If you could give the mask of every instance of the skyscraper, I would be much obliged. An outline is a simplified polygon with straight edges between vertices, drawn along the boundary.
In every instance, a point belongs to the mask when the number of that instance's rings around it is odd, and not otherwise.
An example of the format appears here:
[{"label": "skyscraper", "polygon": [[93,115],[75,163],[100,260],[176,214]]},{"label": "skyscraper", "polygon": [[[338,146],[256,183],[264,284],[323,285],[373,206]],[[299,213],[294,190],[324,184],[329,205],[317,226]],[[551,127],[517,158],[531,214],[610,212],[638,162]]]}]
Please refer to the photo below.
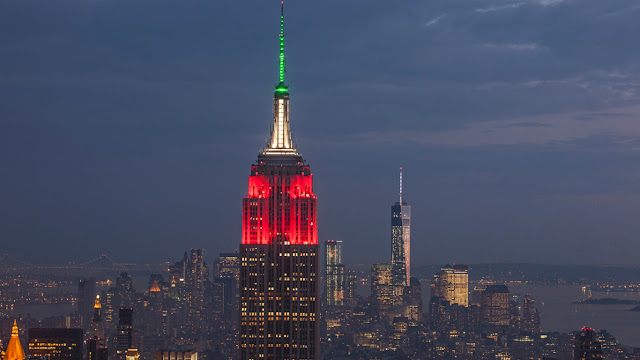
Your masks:
[{"label": "skyscraper", "polygon": [[395,302],[398,298],[394,295],[393,272],[393,268],[391,264],[373,264],[371,270],[371,303],[374,309],[380,311],[384,311],[392,308],[395,304]]},{"label": "skyscraper", "polygon": [[239,253],[221,253],[214,264],[213,300],[213,312],[219,317],[229,318],[230,317],[237,321],[239,271]]},{"label": "skyscraper", "polygon": [[102,321],[100,299],[98,294],[96,297],[94,308],[94,316],[91,323],[91,329],[88,334],[86,345],[87,360],[107,360],[108,356],[104,331],[104,325]]},{"label": "skyscraper", "polygon": [[116,350],[116,360],[125,360],[127,350],[133,348],[133,309],[129,308],[121,308],[119,311],[119,319],[118,324],[116,328],[115,344]]},{"label": "skyscraper", "polygon": [[525,295],[523,299],[522,330],[536,335],[541,332],[540,315],[538,311],[535,307],[535,300],[529,295]]},{"label": "skyscraper", "polygon": [[486,286],[477,286],[474,290],[474,303],[480,306],[481,317],[480,321],[483,325],[504,326],[509,326],[511,322],[510,301],[509,303],[510,295],[507,285],[488,285]]},{"label": "skyscraper", "polygon": [[575,343],[574,356],[575,360],[598,360],[603,358],[602,353],[601,346],[595,335],[595,331],[591,328],[583,327],[581,331],[577,333],[575,339]]},{"label": "skyscraper", "polygon": [[326,304],[330,306],[340,306],[344,305],[345,295],[345,266],[342,262],[342,241],[328,240],[325,243],[325,271],[326,275],[325,280],[325,286]]},{"label": "skyscraper", "polygon": [[97,293],[96,288],[96,283],[95,278],[84,278],[79,280],[78,285],[78,311],[81,316],[81,321],[83,329],[88,329],[92,317],[94,301]]},{"label": "skyscraper", "polygon": [[441,271],[435,275],[432,281],[432,297],[438,297],[449,302],[452,305],[456,304],[465,307],[469,305],[468,274],[468,265],[457,264],[459,265],[447,265],[441,269]]},{"label": "skyscraper", "polygon": [[280,27],[280,74],[274,95],[274,116],[270,141],[258,156],[257,163],[252,165],[247,194],[243,201],[243,220],[242,243],[240,247],[241,268],[240,279],[240,326],[239,343],[241,360],[258,359],[318,359],[318,287],[317,198],[313,192],[312,175],[309,167],[293,145],[289,122],[289,90],[284,81],[285,66],[284,47],[284,16],[281,8]]},{"label": "skyscraper", "polygon": [[403,201],[402,194],[402,168],[400,168],[400,184],[399,201],[394,204],[391,209],[391,263],[393,267],[393,281],[396,288],[396,295],[402,295],[402,287],[407,286],[410,275],[410,236],[411,208],[407,203]]}]

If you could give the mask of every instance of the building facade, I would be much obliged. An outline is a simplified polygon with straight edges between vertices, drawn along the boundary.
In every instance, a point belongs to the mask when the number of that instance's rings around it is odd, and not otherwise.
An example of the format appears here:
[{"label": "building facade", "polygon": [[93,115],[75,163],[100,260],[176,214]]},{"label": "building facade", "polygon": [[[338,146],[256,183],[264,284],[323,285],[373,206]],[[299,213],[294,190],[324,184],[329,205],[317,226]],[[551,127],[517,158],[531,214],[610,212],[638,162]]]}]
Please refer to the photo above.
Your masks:
[{"label": "building facade", "polygon": [[284,49],[284,15],[282,10],[281,16],[280,49],[280,77],[274,93],[273,120],[271,139],[259,156],[256,164],[252,165],[247,194],[243,201],[243,218],[242,241],[240,248],[240,318],[239,347],[241,360],[266,359],[296,359],[314,360],[318,358],[319,331],[318,284],[317,199],[313,191],[313,178],[309,167],[293,145],[289,123],[289,105],[290,93],[284,81],[285,66]]},{"label": "building facade", "polygon": [[397,298],[394,293],[393,274],[393,266],[390,264],[373,264],[371,270],[371,303],[373,308],[379,311],[383,311],[391,309],[396,303]]},{"label": "building facade", "polygon": [[330,306],[341,306],[345,304],[345,283],[345,266],[342,261],[342,241],[330,240],[325,241],[325,288],[326,304]]},{"label": "building facade", "polygon": [[45,357],[50,360],[83,360],[83,330],[74,328],[70,329],[54,328],[33,328],[29,330],[28,352],[29,356],[38,357]]},{"label": "building facade", "polygon": [[467,307],[469,303],[468,270],[468,265],[457,264],[459,265],[447,265],[441,269],[441,271],[435,275],[432,281],[432,297],[437,297],[449,302],[450,305],[458,305]]}]

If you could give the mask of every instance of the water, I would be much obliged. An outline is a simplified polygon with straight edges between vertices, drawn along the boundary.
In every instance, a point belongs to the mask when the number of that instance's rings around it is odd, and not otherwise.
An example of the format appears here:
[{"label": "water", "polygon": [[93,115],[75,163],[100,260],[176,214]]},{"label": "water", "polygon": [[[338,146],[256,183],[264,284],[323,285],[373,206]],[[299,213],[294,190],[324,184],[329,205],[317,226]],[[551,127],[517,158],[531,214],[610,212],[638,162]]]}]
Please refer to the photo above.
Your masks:
[{"label": "water", "polygon": [[[541,314],[542,325],[543,331],[552,331],[569,332],[578,330],[584,325],[599,330],[605,329],[618,339],[621,344],[640,347],[640,312],[632,312],[626,311],[636,305],[596,305],[590,304],[580,305],[571,303],[585,299],[581,286],[575,285],[549,285],[545,286],[529,285],[509,285],[510,293],[523,295],[530,294],[536,301],[536,305]],[[599,292],[593,292],[593,298],[602,298],[607,297],[630,300],[640,300],[640,293],[620,292],[611,293]]]}]

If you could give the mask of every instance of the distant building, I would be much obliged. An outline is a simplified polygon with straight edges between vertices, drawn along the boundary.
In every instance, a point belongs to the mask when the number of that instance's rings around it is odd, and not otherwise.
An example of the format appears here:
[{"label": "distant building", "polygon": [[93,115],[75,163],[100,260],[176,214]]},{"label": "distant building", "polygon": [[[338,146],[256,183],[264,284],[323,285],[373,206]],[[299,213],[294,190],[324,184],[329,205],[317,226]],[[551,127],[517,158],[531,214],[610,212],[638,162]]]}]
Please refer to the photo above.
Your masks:
[{"label": "distant building", "polygon": [[535,307],[535,300],[529,295],[525,295],[523,299],[523,311],[521,325],[522,330],[528,332],[535,335],[541,333],[541,326],[540,315],[538,311]]},{"label": "distant building", "polygon": [[423,304],[420,280],[416,277],[411,277],[409,282],[409,286],[404,288],[403,300],[405,312],[405,316],[408,320],[409,326],[417,326],[422,320],[423,309],[422,302]]},{"label": "distant building", "polygon": [[402,168],[400,168],[400,184],[399,201],[394,204],[391,209],[391,263],[393,267],[393,281],[396,288],[396,295],[402,295],[402,287],[407,286],[410,275],[410,240],[411,218],[411,208],[407,203],[403,201],[402,194]]},{"label": "distant building", "polygon": [[81,317],[82,328],[87,330],[91,321],[93,310],[94,301],[97,295],[96,284],[95,278],[84,278],[79,280],[78,285],[78,311]]},{"label": "distant building", "polygon": [[473,298],[473,303],[478,305],[480,308],[480,322],[482,325],[503,326],[507,326],[512,325],[511,316],[510,295],[508,287],[505,285],[490,285],[486,286],[479,286],[474,289]]},{"label": "distant building", "polygon": [[182,351],[164,350],[156,351],[154,355],[154,360],[198,360],[197,352],[193,351]]},{"label": "distant building", "polygon": [[126,360],[126,354],[129,349],[133,348],[133,309],[129,308],[121,308],[119,311],[119,320],[116,328],[115,345],[115,356],[117,360]]},{"label": "distant building", "polygon": [[19,337],[19,330],[15,319],[12,329],[11,337],[6,349],[3,360],[25,360],[25,353],[21,344]]},{"label": "distant building", "polygon": [[345,302],[345,266],[342,261],[342,241],[330,240],[325,241],[325,288],[326,304],[330,306],[342,306]]},{"label": "distant building", "polygon": [[597,360],[602,359],[602,351],[600,342],[596,339],[595,332],[592,328],[583,327],[581,331],[576,334],[575,340],[574,359],[577,360]]},{"label": "distant building", "polygon": [[346,272],[345,281],[345,302],[350,306],[354,306],[357,300],[358,294],[358,272],[354,270],[350,270]]},{"label": "distant building", "polygon": [[238,298],[239,294],[238,289],[239,273],[240,265],[238,253],[220,253],[218,258],[214,264],[213,300],[213,311],[218,317],[235,321],[237,320]]},{"label": "distant building", "polygon": [[126,354],[126,360],[139,360],[140,356],[138,350],[136,349],[129,349]]},{"label": "distant building", "polygon": [[97,294],[94,307],[94,315],[91,324],[91,329],[88,333],[88,337],[86,341],[86,360],[108,360],[108,351],[106,346],[106,342],[104,330],[104,325],[102,321],[100,298]]},{"label": "distant building", "polygon": [[41,328],[33,328],[29,330],[28,352],[29,356],[38,357],[45,357],[51,360],[83,360],[83,329],[73,329],[51,328],[47,329]]},{"label": "distant building", "polygon": [[374,308],[381,311],[387,310],[394,306],[394,301],[395,297],[394,292],[392,264],[373,264],[371,270],[371,303]]},{"label": "distant building", "polygon": [[468,270],[468,265],[458,264],[456,265],[447,265],[441,269],[441,271],[434,276],[431,287],[432,297],[438,297],[446,301],[451,305],[458,305],[466,307],[469,305]]}]

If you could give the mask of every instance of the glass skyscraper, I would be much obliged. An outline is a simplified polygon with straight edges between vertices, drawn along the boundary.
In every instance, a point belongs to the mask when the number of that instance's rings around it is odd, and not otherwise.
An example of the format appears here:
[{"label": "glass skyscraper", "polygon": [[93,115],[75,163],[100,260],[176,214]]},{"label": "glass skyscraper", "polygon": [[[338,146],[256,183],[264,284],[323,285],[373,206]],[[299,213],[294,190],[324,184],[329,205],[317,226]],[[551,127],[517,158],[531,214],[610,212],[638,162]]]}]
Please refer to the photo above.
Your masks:
[{"label": "glass skyscraper", "polygon": [[411,218],[411,208],[407,203],[403,201],[402,194],[402,168],[400,168],[400,186],[399,201],[394,204],[391,209],[391,263],[393,270],[393,282],[396,289],[396,295],[401,297],[403,288],[408,285],[408,281],[410,277],[410,240]]}]

